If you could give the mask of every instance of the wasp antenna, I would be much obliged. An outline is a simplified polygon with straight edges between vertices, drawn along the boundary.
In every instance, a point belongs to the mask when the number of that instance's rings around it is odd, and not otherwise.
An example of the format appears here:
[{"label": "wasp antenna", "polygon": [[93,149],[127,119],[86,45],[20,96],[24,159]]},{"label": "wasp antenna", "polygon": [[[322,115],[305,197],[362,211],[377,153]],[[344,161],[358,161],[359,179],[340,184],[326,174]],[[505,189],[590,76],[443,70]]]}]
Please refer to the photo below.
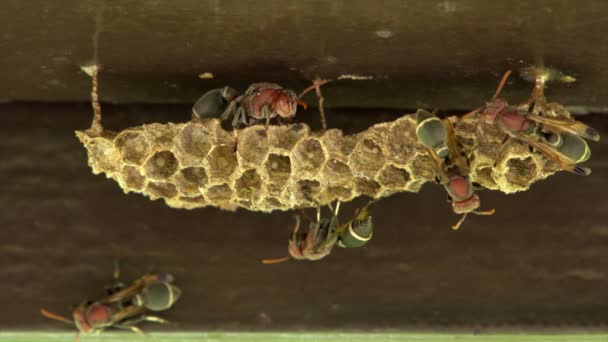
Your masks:
[{"label": "wasp antenna", "polygon": [[502,77],[500,82],[493,97],[492,97],[491,101],[495,100],[498,96],[502,90],[507,81],[507,80],[510,75],[512,71],[510,70],[508,70]]},{"label": "wasp antenna", "polygon": [[74,324],[74,322],[73,321],[66,318],[57,314],[51,312],[45,309],[40,309],[40,313],[47,318],[59,321],[70,324]]},{"label": "wasp antenna", "polygon": [[314,89],[320,87],[325,84],[331,81],[332,80],[321,80],[313,82],[313,84],[303,90],[298,97],[298,99],[302,98],[305,94]]},{"label": "wasp antenna", "polygon": [[458,230],[461,226],[462,224],[465,220],[467,216],[466,212],[465,214],[462,215],[462,216],[456,224],[451,227],[454,230]]},{"label": "wasp antenna", "polygon": [[291,259],[291,257],[290,256],[286,256],[284,257],[272,259],[263,259],[261,260],[262,264],[276,264],[285,262]]}]

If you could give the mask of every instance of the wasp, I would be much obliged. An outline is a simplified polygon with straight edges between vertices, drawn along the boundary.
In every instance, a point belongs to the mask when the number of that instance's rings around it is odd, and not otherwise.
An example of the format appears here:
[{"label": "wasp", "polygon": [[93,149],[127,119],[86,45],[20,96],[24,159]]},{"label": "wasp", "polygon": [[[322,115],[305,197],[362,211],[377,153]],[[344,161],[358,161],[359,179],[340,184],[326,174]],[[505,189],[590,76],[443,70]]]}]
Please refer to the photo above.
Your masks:
[{"label": "wasp", "polygon": [[457,214],[462,214],[461,219],[452,228],[456,230],[459,229],[469,213],[480,215],[493,215],[495,211],[494,209],[486,211],[476,211],[480,206],[480,200],[477,194],[474,193],[475,187],[468,176],[469,174],[469,166],[467,158],[463,155],[461,150],[457,143],[454,128],[452,122],[448,119],[441,120],[430,112],[420,109],[416,114],[417,122],[416,133],[420,143],[427,147],[434,163],[438,181],[445,189],[448,194],[449,201],[451,202],[453,211]]},{"label": "wasp", "polygon": [[146,274],[136,279],[127,287],[119,281],[119,272],[116,266],[114,274],[114,283],[106,288],[106,296],[94,301],[85,301],[72,310],[72,320],[44,309],[40,310],[41,314],[48,318],[75,325],[78,330],[76,341],[80,341],[80,335],[98,334],[109,328],[128,329],[140,334],[144,333],[136,325],[144,321],[148,321],[160,323],[169,323],[165,319],[147,314],[151,311],[156,312],[168,310],[181,296],[181,290],[173,284],[174,280],[173,275],[160,273],[156,274]]},{"label": "wasp", "polygon": [[[192,116],[195,120],[203,118],[219,118],[224,121],[233,116],[232,126],[236,127],[240,124],[247,126],[253,125],[265,119],[265,126],[269,125],[271,119],[276,117],[280,122],[289,121],[294,118],[299,104],[306,110],[308,105],[300,99],[311,90],[316,89],[319,97],[320,87],[331,80],[317,80],[298,95],[293,91],[276,84],[267,82],[251,84],[245,92],[241,94],[233,88],[228,86],[211,90],[202,95],[195,103],[192,108]],[[320,97],[320,110],[322,111],[322,96]],[[323,111],[322,122],[325,126]]]},{"label": "wasp", "polygon": [[481,121],[494,125],[506,134],[505,144],[507,139],[512,138],[526,143],[558,163],[563,170],[579,175],[589,175],[592,171],[588,168],[575,165],[588,159],[590,155],[590,150],[584,139],[599,141],[600,137],[596,130],[580,122],[573,120],[563,106],[556,103],[546,103],[544,92],[546,82],[555,79],[556,75],[562,75],[557,80],[568,81],[572,79],[550,69],[543,69],[535,68],[525,73],[536,73],[535,83],[530,100],[520,105],[514,106],[510,105],[503,99],[499,95],[512,71],[507,71],[503,76],[495,93],[490,102],[464,116],[478,115]]},{"label": "wasp", "polygon": [[265,264],[271,264],[283,262],[290,259],[301,260],[318,260],[323,258],[330,254],[335,245],[344,248],[354,248],[363,246],[372,238],[373,230],[373,222],[369,208],[370,204],[360,209],[355,213],[354,217],[344,224],[339,224],[338,217],[340,203],[338,200],[335,210],[330,207],[333,212],[331,218],[321,218],[321,211],[318,207],[316,222],[311,222],[308,232],[299,234],[300,220],[299,216],[296,216],[296,224],[293,231],[292,236],[288,243],[288,250],[289,256],[275,259],[265,259],[261,261]]}]

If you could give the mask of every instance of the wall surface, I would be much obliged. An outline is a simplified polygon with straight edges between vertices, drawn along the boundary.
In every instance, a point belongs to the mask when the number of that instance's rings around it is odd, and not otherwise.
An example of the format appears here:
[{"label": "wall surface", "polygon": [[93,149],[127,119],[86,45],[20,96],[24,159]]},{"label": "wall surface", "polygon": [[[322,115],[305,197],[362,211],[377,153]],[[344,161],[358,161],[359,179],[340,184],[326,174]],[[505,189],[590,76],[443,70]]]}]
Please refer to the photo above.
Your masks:
[{"label": "wall surface", "polygon": [[[551,88],[551,93],[572,106],[608,107],[607,67],[608,49],[607,22],[608,2],[601,0],[484,1],[414,1],[320,0],[294,1],[188,0],[166,1],[82,1],[4,0],[0,6],[0,21],[3,27],[0,39],[0,96],[1,100],[86,101],[88,97],[88,80],[78,67],[94,59],[93,38],[98,31],[98,59],[103,65],[101,93],[103,99],[112,102],[192,102],[206,89],[230,84],[242,90],[249,84],[258,81],[275,81],[299,90],[313,77],[333,78],[349,74],[374,76],[375,81],[343,81],[327,86],[328,107],[377,107],[467,109],[476,106],[489,98],[505,69],[543,63],[577,77],[578,83]],[[507,91],[524,97],[530,85],[513,77],[518,86],[507,87]],[[202,80],[196,76],[204,72],[212,72],[216,79]]]}]

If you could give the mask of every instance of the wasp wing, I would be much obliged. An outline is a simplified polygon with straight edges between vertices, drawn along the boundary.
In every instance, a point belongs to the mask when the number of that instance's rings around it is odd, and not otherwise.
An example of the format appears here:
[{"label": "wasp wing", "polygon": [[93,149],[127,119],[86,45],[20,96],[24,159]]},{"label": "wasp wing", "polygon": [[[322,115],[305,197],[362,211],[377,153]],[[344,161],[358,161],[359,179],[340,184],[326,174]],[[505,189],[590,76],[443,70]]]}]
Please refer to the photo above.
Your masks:
[{"label": "wasp wing", "polygon": [[468,162],[464,156],[463,157],[462,151],[458,145],[456,138],[455,130],[453,124],[449,119],[445,119],[444,122],[447,132],[447,139],[446,144],[448,148],[448,153],[450,160],[459,168],[461,175],[465,176],[469,174],[469,167]]},{"label": "wasp wing", "polygon": [[594,141],[599,141],[600,137],[599,133],[594,129],[583,123],[577,121],[571,120],[566,120],[560,119],[537,115],[538,114],[529,113],[526,117],[531,120],[540,123],[560,132],[564,132],[579,136],[583,138],[588,139]]},{"label": "wasp wing", "polygon": [[128,299],[133,297],[141,292],[144,287],[148,284],[153,283],[159,281],[159,278],[157,274],[147,274],[136,280],[128,287],[104,298],[99,302],[106,303],[111,303],[120,302]]},{"label": "wasp wing", "polygon": [[562,169],[569,172],[579,175],[586,176],[592,173],[589,168],[583,167],[577,165],[571,160],[567,157],[558,151],[552,146],[548,144],[541,141],[537,138],[522,134],[518,133],[512,135],[513,137],[528,144],[534,148],[547,156],[559,164]]}]

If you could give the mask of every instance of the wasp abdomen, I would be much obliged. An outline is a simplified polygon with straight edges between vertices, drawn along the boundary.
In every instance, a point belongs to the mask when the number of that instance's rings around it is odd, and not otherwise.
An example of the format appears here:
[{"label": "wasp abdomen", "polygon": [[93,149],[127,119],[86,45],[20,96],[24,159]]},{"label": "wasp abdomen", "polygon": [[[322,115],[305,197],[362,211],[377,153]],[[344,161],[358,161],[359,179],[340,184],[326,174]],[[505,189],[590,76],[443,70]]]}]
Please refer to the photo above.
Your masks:
[{"label": "wasp abdomen", "polygon": [[363,220],[357,221],[352,222],[340,237],[339,246],[347,248],[353,248],[360,247],[367,243],[372,237],[373,233],[373,223],[372,216],[366,216]]},{"label": "wasp abdomen", "polygon": [[448,156],[448,150],[446,145],[447,133],[445,126],[440,119],[431,113],[423,109],[419,109],[416,114],[416,134],[420,143],[429,148],[433,149],[441,159]]},{"label": "wasp abdomen", "polygon": [[161,311],[169,309],[181,296],[181,290],[173,285],[163,282],[157,282],[147,286],[142,292],[135,297],[135,305],[142,306],[152,311]]}]

